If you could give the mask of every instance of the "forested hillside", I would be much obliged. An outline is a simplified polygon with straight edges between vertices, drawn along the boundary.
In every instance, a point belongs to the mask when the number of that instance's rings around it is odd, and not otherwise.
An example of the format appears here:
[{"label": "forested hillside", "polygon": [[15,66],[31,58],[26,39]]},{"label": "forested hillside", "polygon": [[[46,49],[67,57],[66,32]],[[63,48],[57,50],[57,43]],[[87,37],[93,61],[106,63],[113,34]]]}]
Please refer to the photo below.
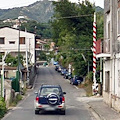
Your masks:
[{"label": "forested hillside", "polygon": [[[53,9],[54,7],[52,3],[52,1],[44,0],[42,1],[38,1],[28,6],[20,7],[18,7],[10,9],[0,9],[0,20],[4,20],[9,18],[14,19],[19,17],[17,16],[21,16],[21,15],[26,17],[26,18],[30,20],[34,20],[39,22],[44,23],[48,22],[50,20],[54,13],[54,9]],[[103,11],[103,9],[99,7],[96,7],[96,11],[98,12],[99,11]]]}]

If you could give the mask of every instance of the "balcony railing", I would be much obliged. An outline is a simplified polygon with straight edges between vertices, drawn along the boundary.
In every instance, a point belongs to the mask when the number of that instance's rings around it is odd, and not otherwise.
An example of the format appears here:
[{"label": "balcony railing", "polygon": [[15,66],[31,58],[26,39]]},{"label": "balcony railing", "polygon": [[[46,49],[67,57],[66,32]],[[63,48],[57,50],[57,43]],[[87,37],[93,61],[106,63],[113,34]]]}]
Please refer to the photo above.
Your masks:
[{"label": "balcony railing", "polygon": [[97,47],[96,52],[97,54],[106,53],[110,53],[110,39],[103,40],[101,39],[99,40],[97,40],[96,43],[96,49]]}]

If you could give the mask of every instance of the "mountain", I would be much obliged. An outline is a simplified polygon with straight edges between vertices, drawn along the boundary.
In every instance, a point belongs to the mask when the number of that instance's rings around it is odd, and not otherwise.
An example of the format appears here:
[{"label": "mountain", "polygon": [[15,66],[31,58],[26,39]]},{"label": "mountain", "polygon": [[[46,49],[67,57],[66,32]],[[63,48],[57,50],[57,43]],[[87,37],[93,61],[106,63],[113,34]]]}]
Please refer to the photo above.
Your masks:
[{"label": "mountain", "polygon": [[18,7],[10,9],[0,9],[0,20],[4,20],[9,18],[14,19],[19,17],[17,16],[21,16],[21,15],[26,17],[26,18],[34,20],[42,23],[43,21],[43,23],[48,22],[53,14],[53,8],[52,1],[44,0],[42,1],[38,1],[28,6],[20,7]]},{"label": "mountain", "polygon": [[104,13],[104,9],[98,6],[97,5],[95,11],[98,12]]},{"label": "mountain", "polygon": [[[22,16],[20,15],[24,16],[29,19],[37,21],[41,23],[45,23],[49,21],[54,12],[53,9],[54,8],[52,4],[52,1],[44,0],[42,1],[38,1],[28,6],[20,7],[18,7],[10,9],[0,9],[0,20],[5,20],[10,18],[13,19],[18,18],[18,16]],[[96,11],[102,11],[103,9],[99,7],[96,7]]]}]

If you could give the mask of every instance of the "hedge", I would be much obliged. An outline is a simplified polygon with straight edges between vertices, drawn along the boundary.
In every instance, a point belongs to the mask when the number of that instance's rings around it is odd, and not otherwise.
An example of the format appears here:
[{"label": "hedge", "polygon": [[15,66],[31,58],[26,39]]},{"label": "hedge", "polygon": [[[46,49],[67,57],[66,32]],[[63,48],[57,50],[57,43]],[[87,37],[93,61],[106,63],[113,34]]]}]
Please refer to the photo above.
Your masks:
[{"label": "hedge", "polygon": [[6,102],[5,104],[4,98],[0,97],[0,118],[2,118],[5,114],[7,111],[6,106]]}]

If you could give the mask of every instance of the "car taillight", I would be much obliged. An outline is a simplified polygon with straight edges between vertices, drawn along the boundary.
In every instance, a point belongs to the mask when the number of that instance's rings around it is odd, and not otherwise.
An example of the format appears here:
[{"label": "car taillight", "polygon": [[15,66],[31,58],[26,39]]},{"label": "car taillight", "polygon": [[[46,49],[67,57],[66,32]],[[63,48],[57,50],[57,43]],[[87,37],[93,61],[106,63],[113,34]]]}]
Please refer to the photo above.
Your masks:
[{"label": "car taillight", "polygon": [[66,102],[65,101],[65,97],[62,97],[62,103]]},{"label": "car taillight", "polygon": [[40,101],[39,100],[39,97],[36,97],[36,102]]}]

